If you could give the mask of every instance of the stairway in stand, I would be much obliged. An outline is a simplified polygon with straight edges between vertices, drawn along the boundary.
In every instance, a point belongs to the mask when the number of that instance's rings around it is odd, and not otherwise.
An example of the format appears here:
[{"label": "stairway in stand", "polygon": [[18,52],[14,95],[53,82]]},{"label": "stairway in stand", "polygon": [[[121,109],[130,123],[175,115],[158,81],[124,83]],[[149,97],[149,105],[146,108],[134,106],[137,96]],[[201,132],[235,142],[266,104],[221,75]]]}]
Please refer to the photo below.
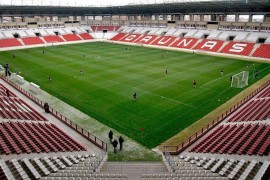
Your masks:
[{"label": "stairway in stand", "polygon": [[114,174],[126,174],[128,180],[140,180],[142,176],[140,175],[145,174],[153,174],[164,173],[168,173],[167,167],[166,167],[164,163],[160,162],[144,162],[146,163],[140,162],[104,162],[104,163],[99,173]]}]

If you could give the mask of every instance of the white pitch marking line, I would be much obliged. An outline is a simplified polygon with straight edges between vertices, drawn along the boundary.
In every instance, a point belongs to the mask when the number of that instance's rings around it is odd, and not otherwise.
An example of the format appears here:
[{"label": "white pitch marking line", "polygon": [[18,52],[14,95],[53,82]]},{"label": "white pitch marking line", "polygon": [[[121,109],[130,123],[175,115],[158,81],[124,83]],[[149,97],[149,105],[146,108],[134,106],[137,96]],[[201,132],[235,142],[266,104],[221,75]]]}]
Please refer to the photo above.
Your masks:
[{"label": "white pitch marking line", "polygon": [[151,92],[140,89],[136,87],[133,87],[133,88],[138,90],[141,91],[145,92],[149,94],[152,94],[153,95],[161,98],[164,99],[174,102],[179,103],[177,104],[182,104],[187,106],[195,108],[194,107],[194,106],[181,102],[176,100],[172,99],[162,96],[159,95]]},{"label": "white pitch marking line", "polygon": [[[174,74],[166,76],[162,78],[147,82],[141,84],[135,87],[137,87],[142,86],[146,84],[152,83],[158,81],[171,77],[175,76],[179,74],[184,73],[189,70],[183,70],[185,71],[177,72]],[[205,65],[197,66],[196,68],[192,68],[194,69],[199,68],[206,65],[212,64],[214,63],[209,63],[207,64],[203,64]],[[188,64],[187,66],[189,66]],[[185,67],[184,65],[183,67]]]}]

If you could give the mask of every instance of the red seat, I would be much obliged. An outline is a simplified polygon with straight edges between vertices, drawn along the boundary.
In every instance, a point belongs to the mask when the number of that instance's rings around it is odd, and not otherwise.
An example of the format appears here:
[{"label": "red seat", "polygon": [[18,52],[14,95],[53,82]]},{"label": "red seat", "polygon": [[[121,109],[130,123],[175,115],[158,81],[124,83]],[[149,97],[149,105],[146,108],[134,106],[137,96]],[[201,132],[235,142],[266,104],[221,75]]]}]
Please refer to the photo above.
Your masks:
[{"label": "red seat", "polygon": [[253,43],[236,42],[230,41],[221,51],[221,53],[226,53],[230,54],[243,55],[248,56],[252,50],[255,44]]},{"label": "red seat", "polygon": [[26,45],[31,45],[40,44],[44,44],[44,42],[38,37],[28,37],[26,38],[22,38],[23,43]]},{"label": "red seat", "polygon": [[270,58],[270,44],[261,44],[259,48],[256,49],[252,56],[256,57],[269,58]]},{"label": "red seat", "polygon": [[75,34],[64,34],[66,35],[62,35],[65,40],[68,41],[80,41],[81,39]]},{"label": "red seat", "polygon": [[21,46],[22,45],[16,38],[12,38],[10,39],[0,39],[0,48],[6,47]]}]

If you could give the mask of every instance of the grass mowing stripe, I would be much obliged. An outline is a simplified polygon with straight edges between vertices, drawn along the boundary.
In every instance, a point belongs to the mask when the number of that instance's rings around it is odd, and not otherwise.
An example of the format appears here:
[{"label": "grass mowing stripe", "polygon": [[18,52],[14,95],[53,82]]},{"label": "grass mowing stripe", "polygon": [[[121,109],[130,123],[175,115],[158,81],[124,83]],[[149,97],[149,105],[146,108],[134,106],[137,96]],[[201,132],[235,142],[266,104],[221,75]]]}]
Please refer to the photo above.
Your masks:
[{"label": "grass mowing stripe", "polygon": [[[99,42],[97,43],[91,43],[67,45],[51,48],[47,47],[44,55],[42,54],[43,48],[30,49],[28,54],[26,50],[21,50],[5,52],[0,52],[0,63],[10,63],[13,71],[21,70],[21,74],[26,80],[34,82],[38,84],[45,90],[85,113],[95,118],[99,121],[123,133],[149,148],[154,147],[163,142],[205,115],[236,94],[242,91],[242,89],[237,89],[229,88],[229,79],[227,75],[245,69],[247,62],[233,59],[216,57],[158,49],[137,47],[130,47],[130,50],[125,50],[126,45],[120,45]],[[259,70],[266,69],[260,73],[261,78],[270,73],[269,64],[254,62],[254,67]],[[138,98],[135,103],[132,100],[132,95],[134,91],[138,91]],[[194,90],[192,82],[195,78],[198,82],[198,87]],[[225,77],[220,79],[220,71],[223,67],[225,71]],[[48,75],[53,76],[53,81],[48,82]],[[142,138],[140,128],[146,129]],[[16,53],[16,60],[12,59],[12,53]],[[165,77],[165,69],[168,69],[169,74]],[[80,68],[83,68],[84,74],[80,75]],[[75,122],[81,122],[81,120],[74,119]],[[164,58],[161,58],[161,54],[164,54]],[[257,81],[255,79],[250,84]],[[221,99],[220,103],[217,99]]]},{"label": "grass mowing stripe", "polygon": [[137,90],[145,92],[149,94],[153,94],[152,95],[160,97],[161,99],[165,99],[176,103],[185,105],[190,107],[194,107],[193,106],[179,101],[172,99],[162,96],[161,96],[157,94],[155,94],[151,92],[147,91],[134,87],[134,89],[138,89]]}]

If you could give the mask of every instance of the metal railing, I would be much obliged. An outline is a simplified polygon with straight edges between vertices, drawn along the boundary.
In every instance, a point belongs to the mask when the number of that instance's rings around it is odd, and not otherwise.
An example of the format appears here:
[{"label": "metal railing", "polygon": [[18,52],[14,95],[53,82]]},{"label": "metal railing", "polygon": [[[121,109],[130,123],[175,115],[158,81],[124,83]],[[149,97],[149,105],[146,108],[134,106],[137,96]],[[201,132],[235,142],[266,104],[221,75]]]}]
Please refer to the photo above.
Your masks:
[{"label": "metal railing", "polygon": [[216,126],[226,118],[232,113],[234,112],[244,104],[256,95],[262,90],[270,84],[270,80],[269,80],[261,86],[247,96],[243,99],[237,103],[224,113],[216,119],[212,121],[212,122],[208,124],[199,131],[198,131],[183,142],[181,144],[173,146],[163,146],[163,150],[164,152],[167,151],[171,154],[173,155],[177,155],[178,154],[184,150],[198,139],[208,132]]},{"label": "metal railing", "polygon": [[[107,144],[103,141],[92,134],[85,129],[70,120],[54,109],[50,107],[50,114],[51,114],[59,120],[74,130],[78,133],[97,146],[102,149],[105,149],[107,152]],[[9,79],[4,76],[0,76],[1,80],[2,79],[14,88],[21,92],[23,94],[38,105],[43,108],[44,106],[44,102],[43,102],[27,91],[19,86]]]}]

